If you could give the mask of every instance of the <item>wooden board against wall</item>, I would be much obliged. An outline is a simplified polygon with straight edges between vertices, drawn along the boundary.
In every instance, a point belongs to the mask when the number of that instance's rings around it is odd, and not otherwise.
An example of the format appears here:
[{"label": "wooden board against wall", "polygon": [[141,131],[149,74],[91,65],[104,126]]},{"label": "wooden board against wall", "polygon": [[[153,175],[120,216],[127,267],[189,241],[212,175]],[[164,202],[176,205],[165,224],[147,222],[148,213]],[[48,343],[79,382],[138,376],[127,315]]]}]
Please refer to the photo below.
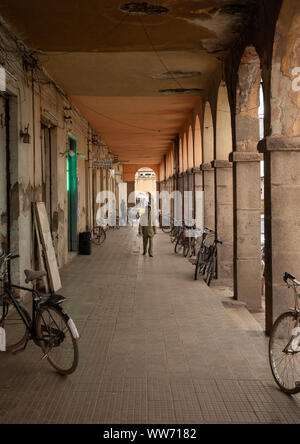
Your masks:
[{"label": "wooden board against wall", "polygon": [[47,213],[44,202],[35,203],[35,211],[37,223],[44,252],[44,255],[48,274],[51,291],[55,292],[61,289],[62,287],[58,266],[53,244]]}]

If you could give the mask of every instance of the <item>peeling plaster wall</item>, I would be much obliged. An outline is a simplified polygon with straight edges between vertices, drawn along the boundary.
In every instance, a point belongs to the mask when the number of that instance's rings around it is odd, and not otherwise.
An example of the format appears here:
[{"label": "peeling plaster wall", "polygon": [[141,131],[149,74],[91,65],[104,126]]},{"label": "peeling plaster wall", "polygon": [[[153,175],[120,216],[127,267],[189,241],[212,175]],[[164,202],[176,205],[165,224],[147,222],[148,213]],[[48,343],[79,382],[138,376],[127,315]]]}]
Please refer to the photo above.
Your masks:
[{"label": "peeling plaster wall", "polygon": [[[12,264],[13,278],[14,282],[24,284],[24,269],[35,267],[33,243],[32,202],[42,200],[41,120],[45,125],[45,115],[49,119],[48,126],[53,128],[52,133],[52,212],[53,238],[59,266],[63,266],[68,260],[68,203],[66,182],[68,138],[67,134],[70,133],[77,138],[77,150],[84,158],[78,156],[77,167],[79,204],[78,219],[78,232],[87,231],[89,206],[93,203],[87,192],[88,175],[91,170],[87,168],[88,156],[88,141],[90,129],[89,124],[73,106],[71,110],[65,111],[65,107],[70,107],[70,101],[54,85],[50,78],[38,70],[34,72],[34,98],[32,92],[32,69],[24,70],[23,59],[12,38],[5,29],[1,29],[0,38],[7,51],[7,57],[0,61],[7,71],[7,92],[10,98],[10,154],[11,170],[10,175],[11,185],[10,200],[11,208],[10,215],[11,251],[15,254],[20,254],[20,259]],[[30,143],[23,143],[19,133],[29,125]],[[71,115],[72,120],[65,121],[65,114]],[[6,222],[7,216],[1,216],[1,223]],[[118,171],[120,180],[123,171]],[[1,150],[5,149],[2,143]],[[110,187],[114,186],[111,180]],[[1,193],[7,191],[1,189]],[[2,162],[1,168],[5,167]]]},{"label": "peeling plaster wall", "polygon": [[[293,87],[293,82],[296,77],[299,77],[299,69],[296,76],[292,74],[294,68],[299,68],[300,64],[300,6],[299,1],[291,0],[284,0],[276,30],[273,55],[272,84],[271,109],[272,127],[272,136],[291,136],[300,134],[300,91],[296,91]],[[299,86],[299,81],[295,83]]]}]

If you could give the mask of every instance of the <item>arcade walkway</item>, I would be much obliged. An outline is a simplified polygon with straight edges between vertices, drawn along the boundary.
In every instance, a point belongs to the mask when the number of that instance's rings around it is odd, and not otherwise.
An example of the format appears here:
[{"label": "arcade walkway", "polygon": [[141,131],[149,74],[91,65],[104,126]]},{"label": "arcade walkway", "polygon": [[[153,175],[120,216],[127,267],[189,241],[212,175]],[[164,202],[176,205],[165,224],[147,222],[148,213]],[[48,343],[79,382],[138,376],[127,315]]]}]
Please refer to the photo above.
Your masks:
[{"label": "arcade walkway", "polygon": [[94,248],[92,257],[77,257],[63,270],[64,294],[69,297],[67,305],[77,324],[82,336],[80,343],[80,367],[74,375],[66,379],[56,376],[46,362],[41,362],[39,350],[32,345],[26,352],[15,357],[0,354],[0,423],[201,423],[246,423],[300,423],[300,398],[290,398],[278,391],[269,371],[267,359],[267,341],[262,332],[242,329],[225,308],[219,296],[200,282],[193,282],[191,265],[182,258],[174,256],[167,235],[159,234],[156,239],[155,259],[141,257],[140,242],[132,228],[108,233],[108,239],[104,247]]}]

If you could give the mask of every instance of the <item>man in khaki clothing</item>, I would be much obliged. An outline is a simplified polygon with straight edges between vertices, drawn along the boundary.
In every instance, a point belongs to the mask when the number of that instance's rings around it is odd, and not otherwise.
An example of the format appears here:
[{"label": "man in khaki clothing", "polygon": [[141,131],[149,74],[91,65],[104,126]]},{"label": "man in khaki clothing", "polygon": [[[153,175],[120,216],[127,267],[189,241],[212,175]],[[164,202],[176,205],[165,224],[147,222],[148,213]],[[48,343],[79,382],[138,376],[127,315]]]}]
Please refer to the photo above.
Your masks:
[{"label": "man in khaki clothing", "polygon": [[140,221],[139,230],[139,234],[143,236],[143,253],[144,257],[147,253],[148,242],[149,244],[149,248],[148,250],[149,256],[153,258],[153,249],[154,237],[156,234],[156,228],[155,223],[153,217],[151,213],[151,207],[150,205],[146,208],[146,212],[141,216]]}]

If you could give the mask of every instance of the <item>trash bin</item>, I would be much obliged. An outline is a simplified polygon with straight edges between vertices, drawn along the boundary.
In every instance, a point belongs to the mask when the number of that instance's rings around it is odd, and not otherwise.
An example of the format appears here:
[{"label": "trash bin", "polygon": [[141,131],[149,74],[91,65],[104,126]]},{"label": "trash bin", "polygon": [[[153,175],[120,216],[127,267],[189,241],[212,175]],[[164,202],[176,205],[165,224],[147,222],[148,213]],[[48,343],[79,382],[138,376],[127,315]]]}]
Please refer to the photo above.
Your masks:
[{"label": "trash bin", "polygon": [[91,255],[92,249],[92,237],[90,232],[86,232],[84,233],[80,233],[79,236],[79,254],[82,255]]}]

